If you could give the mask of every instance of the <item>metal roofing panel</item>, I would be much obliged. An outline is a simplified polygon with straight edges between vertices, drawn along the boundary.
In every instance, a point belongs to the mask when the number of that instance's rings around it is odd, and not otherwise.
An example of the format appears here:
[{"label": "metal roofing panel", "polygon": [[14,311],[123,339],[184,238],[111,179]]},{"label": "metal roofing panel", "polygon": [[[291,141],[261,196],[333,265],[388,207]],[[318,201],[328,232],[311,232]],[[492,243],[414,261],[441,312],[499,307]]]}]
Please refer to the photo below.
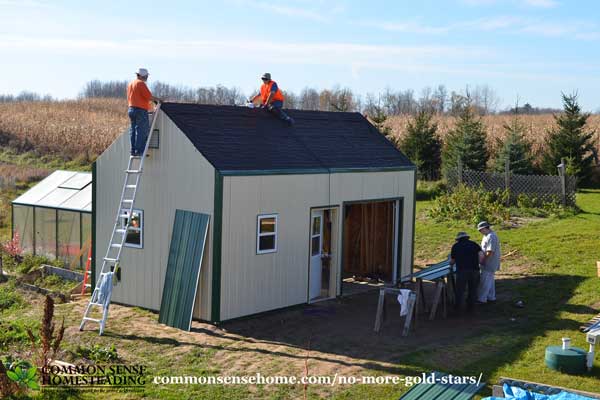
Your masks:
[{"label": "metal roofing panel", "polygon": [[77,173],[59,186],[61,188],[81,190],[92,182],[92,178],[91,174],[87,173]]},{"label": "metal roofing panel", "polygon": [[177,209],[175,216],[163,292],[159,316],[159,322],[170,326],[189,331],[191,327],[192,314],[196,295],[210,216],[206,214],[192,212]]},{"label": "metal roofing panel", "polygon": [[13,201],[16,203],[31,205],[37,205],[38,201],[40,200],[76,174],[76,172],[59,170],[54,172]]}]

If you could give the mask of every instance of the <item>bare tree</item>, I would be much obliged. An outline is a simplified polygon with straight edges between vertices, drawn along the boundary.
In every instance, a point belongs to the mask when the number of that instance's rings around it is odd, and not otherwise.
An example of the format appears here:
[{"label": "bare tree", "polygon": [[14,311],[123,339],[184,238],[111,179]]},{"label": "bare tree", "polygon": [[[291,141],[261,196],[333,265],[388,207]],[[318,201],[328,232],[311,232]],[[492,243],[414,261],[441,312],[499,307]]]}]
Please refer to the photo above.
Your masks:
[{"label": "bare tree", "polygon": [[448,94],[447,90],[445,86],[440,84],[437,88],[433,96],[436,102],[437,108],[436,112],[443,115],[446,110],[446,104],[448,101]]},{"label": "bare tree", "polygon": [[295,109],[299,108],[300,103],[298,95],[291,91],[282,91],[285,99],[285,107],[289,109]]},{"label": "bare tree", "polygon": [[107,81],[93,80],[86,83],[83,90],[80,95],[80,97],[87,98],[94,98],[98,97],[111,98],[122,98],[126,97],[126,90],[128,83],[127,81]]},{"label": "bare tree", "polygon": [[302,90],[300,94],[299,103],[301,109],[308,110],[319,110],[319,102],[320,104],[319,94],[316,89],[306,87]]}]

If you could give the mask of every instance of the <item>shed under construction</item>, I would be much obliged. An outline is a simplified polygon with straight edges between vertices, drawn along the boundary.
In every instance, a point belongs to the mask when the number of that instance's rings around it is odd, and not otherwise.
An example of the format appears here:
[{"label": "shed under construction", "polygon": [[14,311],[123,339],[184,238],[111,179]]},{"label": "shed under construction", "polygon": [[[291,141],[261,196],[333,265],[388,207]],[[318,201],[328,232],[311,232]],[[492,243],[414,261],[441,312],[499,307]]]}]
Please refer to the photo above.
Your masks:
[{"label": "shed under construction", "polygon": [[[160,311],[163,322],[178,320],[182,303],[193,303],[193,318],[217,322],[289,306],[332,298],[345,292],[352,281],[366,278],[378,282],[395,283],[411,274],[415,209],[415,166],[360,114],[287,110],[296,123],[291,127],[262,110],[242,107],[163,103],[157,116],[150,155],[146,160],[132,215],[136,227],[128,234],[122,254],[120,284],[114,288],[112,299],[116,302]],[[94,163],[94,248],[106,248],[110,236],[122,187],[121,177],[129,156],[129,137],[124,133]],[[95,265],[101,265],[103,254],[95,253]]]}]

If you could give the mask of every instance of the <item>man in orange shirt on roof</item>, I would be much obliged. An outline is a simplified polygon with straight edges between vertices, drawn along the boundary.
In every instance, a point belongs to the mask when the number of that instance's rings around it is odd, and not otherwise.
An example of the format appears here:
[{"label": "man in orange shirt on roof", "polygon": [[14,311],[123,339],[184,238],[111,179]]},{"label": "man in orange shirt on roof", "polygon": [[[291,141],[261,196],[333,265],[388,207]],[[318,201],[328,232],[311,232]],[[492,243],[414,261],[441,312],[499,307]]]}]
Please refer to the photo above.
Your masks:
[{"label": "man in orange shirt on roof", "polygon": [[128,113],[131,123],[130,129],[131,153],[132,156],[140,156],[143,154],[150,128],[148,112],[151,107],[150,101],[160,102],[161,100],[153,96],[146,84],[149,74],[147,69],[140,67],[136,73],[136,79],[129,83],[127,89],[128,109]]},{"label": "man in orange shirt on roof", "polygon": [[271,79],[271,73],[264,73],[261,78],[263,83],[260,89],[260,93],[250,99],[250,103],[259,98],[261,99],[261,107],[265,108],[272,113],[290,125],[294,123],[293,119],[286,114],[282,109],[283,105],[284,97],[276,82]]}]

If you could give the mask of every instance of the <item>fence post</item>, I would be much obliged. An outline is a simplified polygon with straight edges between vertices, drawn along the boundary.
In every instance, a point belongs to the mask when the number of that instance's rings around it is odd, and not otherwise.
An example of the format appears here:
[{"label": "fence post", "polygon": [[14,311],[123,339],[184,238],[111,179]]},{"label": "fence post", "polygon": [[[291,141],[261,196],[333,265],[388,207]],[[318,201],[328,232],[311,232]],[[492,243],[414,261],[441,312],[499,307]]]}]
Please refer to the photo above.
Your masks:
[{"label": "fence post", "polygon": [[458,180],[458,184],[462,184],[463,182],[463,166],[462,159],[459,159],[458,161],[457,170]]},{"label": "fence post", "polygon": [[561,189],[562,201],[562,205],[566,207],[566,185],[565,166],[565,162],[564,158],[561,158],[561,163],[557,166],[560,179]]},{"label": "fence post", "polygon": [[507,206],[510,206],[511,201],[510,180],[510,157],[507,157],[505,163],[505,190],[506,190],[508,194],[507,201]]}]

